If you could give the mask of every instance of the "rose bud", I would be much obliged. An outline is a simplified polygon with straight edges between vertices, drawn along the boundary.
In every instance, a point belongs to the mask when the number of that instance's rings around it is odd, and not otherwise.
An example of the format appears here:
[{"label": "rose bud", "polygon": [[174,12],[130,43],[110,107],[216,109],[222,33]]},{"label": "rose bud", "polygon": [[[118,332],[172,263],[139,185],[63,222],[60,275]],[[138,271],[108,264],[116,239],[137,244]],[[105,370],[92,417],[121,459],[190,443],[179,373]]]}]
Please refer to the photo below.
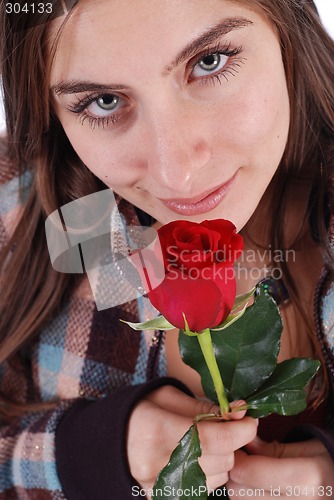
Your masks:
[{"label": "rose bud", "polygon": [[[162,251],[165,276],[161,284],[146,291],[150,301],[172,325],[181,329],[185,328],[184,315],[191,331],[198,332],[208,328],[216,327],[226,319],[232,309],[236,294],[236,283],[233,264],[240,255],[243,249],[243,238],[236,233],[236,228],[230,221],[219,219],[198,223],[181,220],[172,222],[165,225],[158,230],[159,239]],[[145,268],[146,282],[148,276],[157,266],[153,265],[151,269]],[[151,282],[157,282],[152,275]],[[143,270],[139,273],[143,276]]]}]

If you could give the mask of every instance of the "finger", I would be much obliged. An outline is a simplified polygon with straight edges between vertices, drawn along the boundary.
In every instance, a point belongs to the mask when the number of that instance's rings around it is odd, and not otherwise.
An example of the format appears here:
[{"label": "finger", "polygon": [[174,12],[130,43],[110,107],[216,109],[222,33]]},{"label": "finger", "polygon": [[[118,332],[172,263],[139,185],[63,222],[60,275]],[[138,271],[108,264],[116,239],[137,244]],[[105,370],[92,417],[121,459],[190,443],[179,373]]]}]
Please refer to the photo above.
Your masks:
[{"label": "finger", "polygon": [[257,421],[248,416],[239,421],[215,422],[202,421],[198,425],[199,433],[202,446],[203,454],[214,455],[227,455],[244,446],[255,438],[257,430]]},{"label": "finger", "polygon": [[219,458],[215,455],[202,455],[199,459],[200,466],[201,466],[207,477],[210,475],[214,476],[229,472],[233,468],[234,464],[234,453],[229,453],[231,454],[223,455]]},{"label": "finger", "polygon": [[220,474],[207,476],[207,487],[208,493],[212,493],[215,490],[221,487],[227,483],[229,479],[228,474],[229,473],[222,473]]},{"label": "finger", "polygon": [[262,440],[257,436],[254,440],[247,445],[247,451],[250,453],[264,456],[281,458],[304,457],[310,457],[323,454],[326,450],[325,446],[320,441],[316,439],[293,443],[281,443],[274,441],[269,443]]},{"label": "finger", "polygon": [[168,461],[172,451],[176,447],[178,442],[190,427],[192,423],[191,419],[164,410],[150,401],[142,400],[135,408],[131,414],[128,425],[127,440],[127,452],[131,474],[136,478],[139,483],[153,484],[155,478],[160,470],[165,466]]},{"label": "finger", "polygon": [[246,402],[242,400],[238,400],[240,401],[235,401],[230,404],[231,410],[232,410],[230,416],[232,421],[233,420],[238,420],[242,419],[245,415],[247,410],[245,409],[238,411],[236,410],[240,407],[244,407],[246,404]]},{"label": "finger", "polygon": [[[188,417],[193,418],[197,415],[208,414],[220,414],[220,407],[205,399],[197,399],[186,394],[172,386],[166,385],[148,394],[146,398],[168,411]],[[246,415],[246,410],[235,411],[239,407],[244,407],[247,403],[242,400],[232,402],[230,406],[233,411],[229,414],[232,421],[233,420],[240,420]]]},{"label": "finger", "polygon": [[220,411],[218,406],[206,400],[196,399],[184,393],[178,389],[172,386],[167,385],[158,389],[147,395],[146,399],[154,403],[167,411],[193,419],[196,415],[203,414],[219,414]]},{"label": "finger", "polygon": [[294,485],[303,486],[313,485],[319,483],[319,470],[325,470],[327,466],[323,454],[316,457],[288,458],[277,458],[255,455],[248,455],[243,452],[239,451],[235,453],[235,463],[234,467],[230,472],[230,479],[239,485],[246,485],[250,488],[263,488],[267,491],[274,488],[283,488]]}]

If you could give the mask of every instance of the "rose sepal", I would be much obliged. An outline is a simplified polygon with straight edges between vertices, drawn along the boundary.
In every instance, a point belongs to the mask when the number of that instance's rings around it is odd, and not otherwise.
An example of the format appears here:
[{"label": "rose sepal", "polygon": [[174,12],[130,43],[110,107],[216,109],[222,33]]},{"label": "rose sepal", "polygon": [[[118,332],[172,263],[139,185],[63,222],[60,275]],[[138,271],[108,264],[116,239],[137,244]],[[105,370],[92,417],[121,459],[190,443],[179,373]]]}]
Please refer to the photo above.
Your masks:
[{"label": "rose sepal", "polygon": [[226,318],[224,322],[217,326],[218,327],[211,328],[211,331],[216,332],[224,330],[230,326],[235,322],[242,317],[245,312],[247,308],[247,304],[245,304],[243,308],[235,314],[231,314]]},{"label": "rose sepal", "polygon": [[257,287],[253,287],[252,289],[245,293],[236,296],[233,307],[231,311],[231,315],[232,314],[239,310],[238,309],[242,308],[246,305],[247,306],[250,300],[254,295]]},{"label": "rose sepal", "polygon": [[123,320],[119,320],[122,322],[126,324],[136,331],[147,330],[166,330],[164,331],[175,329],[175,326],[168,322],[166,318],[163,318],[165,317],[161,315],[151,320],[145,321],[147,322],[137,323],[130,322]]},{"label": "rose sepal", "polygon": [[189,325],[186,318],[185,314],[183,312],[183,315],[185,326],[183,330],[180,330],[180,332],[182,332],[186,335],[192,337],[193,337],[197,336],[201,334],[201,332],[192,332],[189,327]]}]

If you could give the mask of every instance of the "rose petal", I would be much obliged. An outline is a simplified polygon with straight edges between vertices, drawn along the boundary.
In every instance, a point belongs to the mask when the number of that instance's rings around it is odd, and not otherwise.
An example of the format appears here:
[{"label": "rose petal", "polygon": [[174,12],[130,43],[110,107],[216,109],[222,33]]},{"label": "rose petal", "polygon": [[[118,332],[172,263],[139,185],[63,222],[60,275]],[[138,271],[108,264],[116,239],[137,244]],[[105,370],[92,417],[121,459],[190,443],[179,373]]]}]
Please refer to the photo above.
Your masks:
[{"label": "rose petal", "polygon": [[175,272],[169,273],[160,285],[147,295],[152,303],[170,323],[179,328],[185,328],[183,314],[184,312],[190,328],[192,332],[198,332],[207,328],[211,328],[221,323],[229,313],[227,309],[220,290],[212,280],[202,278],[192,279],[184,275],[176,269]]},{"label": "rose petal", "polygon": [[208,268],[201,270],[201,276],[205,279],[214,282],[217,287],[220,291],[221,295],[223,299],[222,302],[224,305],[225,310],[224,315],[225,319],[228,315],[232,308],[235,300],[236,294],[236,286],[235,273],[234,269],[232,265],[228,263],[224,263],[222,264],[217,264]]},{"label": "rose petal", "polygon": [[203,225],[213,231],[217,231],[220,235],[220,239],[219,248],[225,252],[225,260],[231,263],[235,262],[241,255],[244,248],[244,244],[242,236],[236,233],[236,229],[232,222],[222,219],[217,219],[215,220],[207,220],[202,222]]}]

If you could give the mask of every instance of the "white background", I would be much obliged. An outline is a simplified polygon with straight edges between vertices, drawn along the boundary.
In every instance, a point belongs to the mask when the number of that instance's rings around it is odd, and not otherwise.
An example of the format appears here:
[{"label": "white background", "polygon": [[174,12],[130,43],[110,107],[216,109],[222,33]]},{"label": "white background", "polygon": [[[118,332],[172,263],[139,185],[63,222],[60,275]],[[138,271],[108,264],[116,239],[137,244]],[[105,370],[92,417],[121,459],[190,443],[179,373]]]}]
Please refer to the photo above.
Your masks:
[{"label": "white background", "polygon": [[[315,0],[324,24],[327,29],[334,39],[334,0]],[[5,129],[5,124],[3,116],[3,112],[1,102],[0,103],[0,131]]]}]

